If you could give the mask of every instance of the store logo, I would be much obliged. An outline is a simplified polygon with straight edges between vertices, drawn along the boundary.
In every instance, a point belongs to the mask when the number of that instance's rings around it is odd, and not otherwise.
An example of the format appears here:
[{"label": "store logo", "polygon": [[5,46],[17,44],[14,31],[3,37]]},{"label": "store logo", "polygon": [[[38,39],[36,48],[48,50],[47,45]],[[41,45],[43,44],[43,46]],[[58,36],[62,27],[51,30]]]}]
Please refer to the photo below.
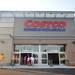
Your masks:
[{"label": "store logo", "polygon": [[50,21],[44,20],[46,21],[39,20],[41,21],[37,20],[25,20],[24,23],[24,31],[53,31],[51,32],[56,31],[54,32],[58,31],[56,32],[62,32],[66,30],[66,25],[67,25],[65,21]]}]

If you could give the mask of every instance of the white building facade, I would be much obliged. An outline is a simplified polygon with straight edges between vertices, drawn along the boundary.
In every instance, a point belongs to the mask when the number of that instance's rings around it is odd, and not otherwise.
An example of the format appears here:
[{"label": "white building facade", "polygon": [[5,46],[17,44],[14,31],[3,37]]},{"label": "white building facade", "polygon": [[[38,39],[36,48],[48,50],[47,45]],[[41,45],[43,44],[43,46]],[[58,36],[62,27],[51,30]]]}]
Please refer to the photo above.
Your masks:
[{"label": "white building facade", "polygon": [[25,62],[24,59],[24,57],[33,57],[34,59],[34,65],[51,65],[49,64],[58,65],[62,64],[67,65],[75,65],[75,32],[75,24],[74,15],[74,11],[1,11],[0,14],[0,61],[1,61],[3,65],[10,65],[12,62],[12,60],[15,65],[28,65],[27,58]]}]

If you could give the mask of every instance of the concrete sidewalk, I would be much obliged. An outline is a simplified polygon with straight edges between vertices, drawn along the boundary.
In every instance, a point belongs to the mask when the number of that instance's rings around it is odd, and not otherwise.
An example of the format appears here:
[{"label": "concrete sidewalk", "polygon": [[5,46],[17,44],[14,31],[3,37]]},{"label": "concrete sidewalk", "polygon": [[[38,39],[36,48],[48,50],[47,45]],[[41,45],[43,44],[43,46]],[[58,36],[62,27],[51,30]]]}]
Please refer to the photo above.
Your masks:
[{"label": "concrete sidewalk", "polygon": [[[7,74],[7,75],[11,75],[10,72],[12,73],[12,75],[14,74],[14,75],[18,74],[19,75],[21,74],[21,75],[40,75],[43,74],[43,75],[75,75],[75,67],[74,66],[62,66],[62,65],[58,66],[57,65],[56,66],[35,66],[35,65],[34,66],[24,66],[23,64],[22,66],[16,65],[16,66],[0,66],[1,69],[0,69],[0,75],[4,75],[3,71],[5,72],[6,71],[6,74],[5,75]],[[41,68],[41,67],[43,67]],[[8,71],[8,73],[7,72]],[[2,74],[1,73],[2,73]],[[8,73],[9,73],[9,74]],[[18,74],[19,73],[19,74]]]},{"label": "concrete sidewalk", "polygon": [[34,65],[30,66],[26,65],[16,65],[12,66],[0,66],[0,68],[24,68],[22,69],[27,68],[75,68],[75,66],[71,66],[59,65],[55,65],[51,66],[47,65]]}]

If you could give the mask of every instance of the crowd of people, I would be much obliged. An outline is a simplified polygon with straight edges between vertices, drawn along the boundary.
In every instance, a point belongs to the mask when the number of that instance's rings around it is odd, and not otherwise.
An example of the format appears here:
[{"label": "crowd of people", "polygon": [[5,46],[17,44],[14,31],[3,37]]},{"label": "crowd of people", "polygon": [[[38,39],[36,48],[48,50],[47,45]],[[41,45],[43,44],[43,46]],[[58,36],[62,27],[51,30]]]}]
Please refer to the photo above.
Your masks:
[{"label": "crowd of people", "polygon": [[33,65],[34,63],[34,58],[31,56],[32,57],[28,56],[24,56],[24,59],[23,60],[25,65]]}]

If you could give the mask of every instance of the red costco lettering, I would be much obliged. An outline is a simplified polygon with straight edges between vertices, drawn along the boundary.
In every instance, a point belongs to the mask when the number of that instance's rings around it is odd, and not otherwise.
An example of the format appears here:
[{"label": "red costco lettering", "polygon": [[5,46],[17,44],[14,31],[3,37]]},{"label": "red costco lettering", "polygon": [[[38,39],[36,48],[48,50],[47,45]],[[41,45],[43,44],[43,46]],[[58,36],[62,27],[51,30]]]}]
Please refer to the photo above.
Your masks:
[{"label": "red costco lettering", "polygon": [[58,28],[56,27],[62,28],[66,27],[66,22],[62,21],[39,21],[29,20],[25,20],[24,25],[24,26],[29,28],[30,27],[34,27],[47,28]]}]

